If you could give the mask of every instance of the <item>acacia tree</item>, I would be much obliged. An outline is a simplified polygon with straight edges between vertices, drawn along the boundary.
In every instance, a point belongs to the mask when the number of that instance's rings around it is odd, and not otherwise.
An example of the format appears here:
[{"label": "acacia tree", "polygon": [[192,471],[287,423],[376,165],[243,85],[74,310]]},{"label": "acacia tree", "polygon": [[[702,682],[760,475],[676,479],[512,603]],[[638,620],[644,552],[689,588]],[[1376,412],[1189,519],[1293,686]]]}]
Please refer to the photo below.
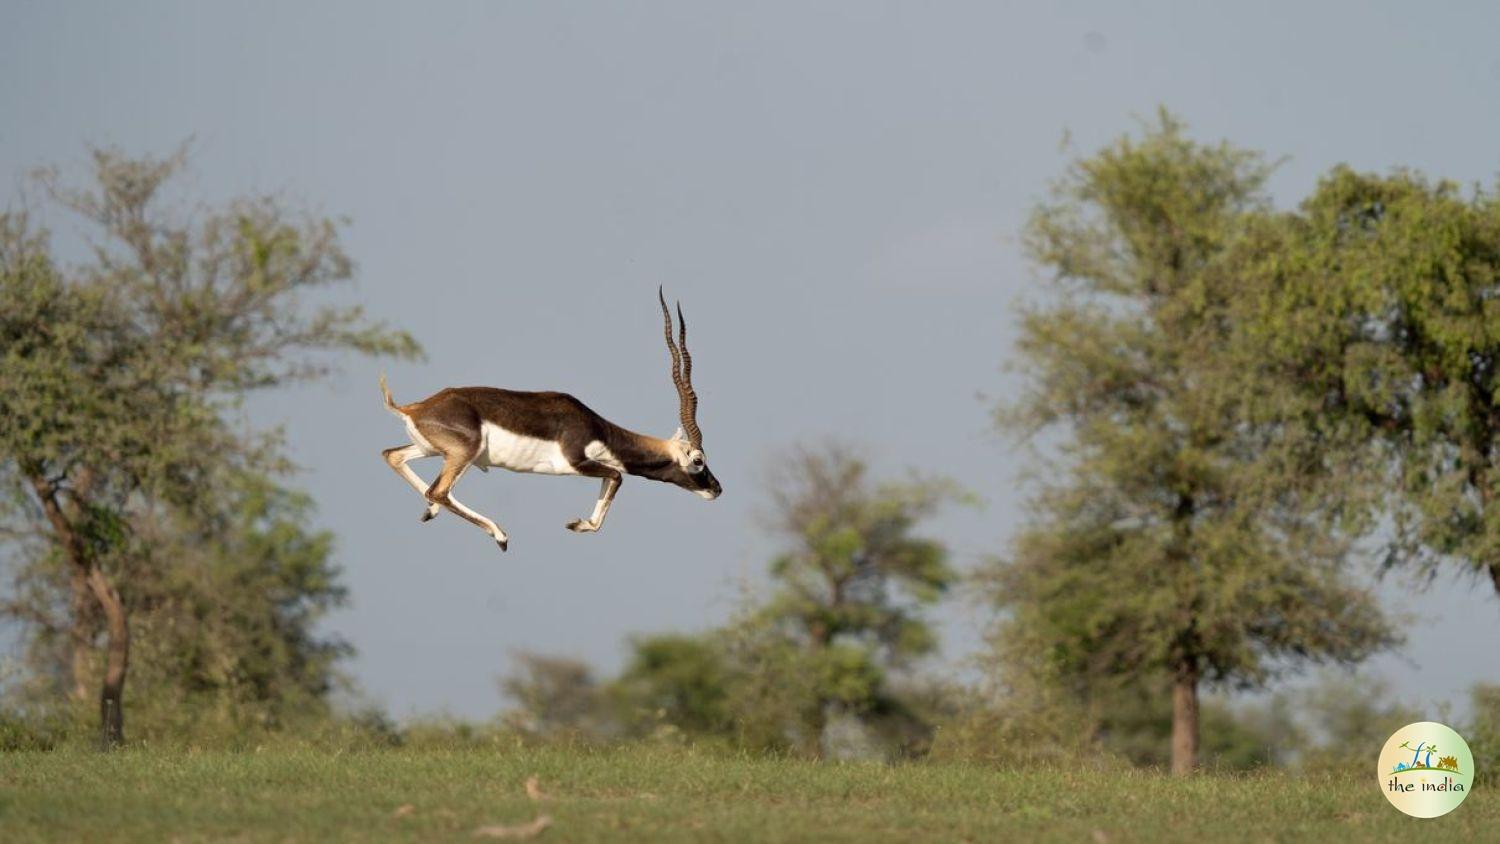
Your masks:
[{"label": "acacia tree", "polygon": [[1164,113],[1139,139],[1124,138],[1074,166],[1032,218],[1026,243],[1033,260],[1051,272],[1049,299],[1023,316],[1019,351],[1029,376],[1026,396],[1000,413],[1002,423],[1027,435],[1050,430],[1061,442],[1056,463],[1032,500],[1033,522],[989,573],[997,604],[1009,613],[995,636],[1002,666],[1037,673],[1087,699],[1105,700],[1120,687],[1165,680],[1171,689],[1172,770],[1184,774],[1195,767],[1199,737],[1198,695],[1204,682],[1243,688],[1261,685],[1278,668],[1306,660],[1356,661],[1388,640],[1374,598],[1341,577],[1350,531],[1342,517],[1354,478],[1316,458],[1324,431],[1298,428],[1293,414],[1262,422],[1257,407],[1289,402],[1257,367],[1257,350],[1240,335],[1233,314],[1241,276],[1229,257],[1251,221],[1270,212],[1262,188],[1269,169],[1260,156],[1222,144],[1208,147],[1187,139],[1180,124]]},{"label": "acacia tree", "polygon": [[[30,546],[48,559],[66,558],[75,625],[71,634],[73,691],[77,695],[87,682],[86,651],[91,645],[89,630],[98,611],[107,619],[109,651],[100,708],[108,741],[119,737],[119,708],[129,653],[128,624],[119,594],[99,564],[105,546],[118,537],[119,518],[103,501],[121,501],[138,477],[154,475],[157,469],[138,425],[120,425],[125,419],[159,420],[168,426],[161,432],[175,442],[186,432],[171,424],[179,416],[124,374],[151,353],[130,331],[108,290],[99,286],[72,288],[58,276],[43,239],[28,231],[24,217],[0,218],[0,257],[4,358],[0,374],[0,411],[11,423],[3,427],[5,460],[3,478],[21,524],[8,526],[12,538],[44,541]],[[109,469],[103,473],[84,461],[92,454]]]},{"label": "acacia tree", "polygon": [[790,543],[770,566],[777,590],[739,635],[739,659],[748,665],[747,678],[788,669],[807,682],[786,678],[785,688],[803,688],[800,706],[804,747],[814,755],[821,754],[824,729],[831,714],[844,713],[868,719],[898,716],[903,708],[891,689],[887,672],[904,668],[936,648],[937,638],[919,612],[940,598],[956,577],[941,542],[915,534],[915,528],[958,493],[949,482],[919,478],[902,482],[874,483],[864,462],[843,448],[831,446],[822,450],[796,450],[777,464],[783,468],[773,480],[771,523]]},{"label": "acacia tree", "polygon": [[[12,422],[0,430],[0,476],[7,494],[6,530],[29,573],[50,566],[67,568],[67,577],[29,577],[31,588],[7,603],[12,615],[33,616],[44,602],[69,606],[70,688],[76,696],[87,686],[98,617],[102,615],[106,658],[100,692],[102,736],[108,746],[123,741],[123,696],[131,652],[128,591],[139,574],[160,573],[175,564],[159,547],[137,541],[139,529],[164,508],[199,531],[214,531],[237,476],[285,469],[277,435],[244,431],[239,409],[246,392],[319,376],[326,368],[312,353],[346,349],[369,354],[414,355],[418,347],[407,335],[366,319],[358,308],[303,306],[299,295],[350,279],[353,266],[338,244],[336,225],[327,219],[299,219],[274,198],[237,200],[179,221],[164,209],[163,189],[186,162],[182,153],[163,159],[132,159],[111,150],[95,150],[90,186],[71,189],[53,172],[40,176],[52,199],[86,226],[93,258],[77,268],[61,269],[44,234],[31,229],[24,213],[0,216],[0,356],[0,415]],[[37,585],[66,582],[68,596],[36,594]]]}]

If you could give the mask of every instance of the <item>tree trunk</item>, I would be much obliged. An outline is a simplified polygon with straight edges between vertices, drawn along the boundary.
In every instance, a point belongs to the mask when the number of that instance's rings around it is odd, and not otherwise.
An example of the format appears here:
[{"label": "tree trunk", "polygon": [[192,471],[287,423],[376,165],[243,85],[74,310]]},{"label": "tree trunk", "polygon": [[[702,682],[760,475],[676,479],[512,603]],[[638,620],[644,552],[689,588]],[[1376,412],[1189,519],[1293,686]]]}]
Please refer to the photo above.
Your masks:
[{"label": "tree trunk", "polygon": [[1497,594],[1500,594],[1500,564],[1493,564],[1489,566],[1489,573],[1492,579],[1493,584]]},{"label": "tree trunk", "polygon": [[113,588],[100,568],[92,566],[88,576],[89,585],[105,614],[107,637],[107,657],[105,675],[100,696],[101,728],[101,742],[107,748],[123,744],[123,695],[129,659],[130,638],[127,618],[123,602],[117,590]]},{"label": "tree trunk", "polygon": [[[85,549],[78,544],[76,531],[70,531],[68,540],[72,547],[69,554],[75,557],[71,580],[72,606],[72,625],[70,632],[72,688],[70,694],[73,700],[81,702],[87,699],[94,674],[93,668],[94,644],[99,627],[99,606],[91,591],[83,558],[79,556]],[[70,524],[80,524],[86,516],[80,503],[88,498],[98,477],[91,467],[85,466],[78,469],[74,477],[72,493],[58,503]]]},{"label": "tree trunk", "polygon": [[86,574],[82,568],[74,565],[71,576],[71,599],[70,656],[71,684],[68,696],[77,703],[88,698],[91,675],[94,623],[94,601]]},{"label": "tree trunk", "polygon": [[69,519],[59,501],[58,488],[39,471],[28,471],[29,479],[59,544],[74,567],[75,576],[81,575],[105,616],[107,639],[107,652],[105,676],[101,692],[101,735],[104,747],[109,748],[123,743],[123,694],[129,658],[129,631],[125,608],[119,594],[99,567],[87,542]]},{"label": "tree trunk", "polygon": [[1171,758],[1171,773],[1180,776],[1190,774],[1196,766],[1199,741],[1198,670],[1196,659],[1184,658],[1178,665],[1175,672],[1172,699],[1173,704]]}]

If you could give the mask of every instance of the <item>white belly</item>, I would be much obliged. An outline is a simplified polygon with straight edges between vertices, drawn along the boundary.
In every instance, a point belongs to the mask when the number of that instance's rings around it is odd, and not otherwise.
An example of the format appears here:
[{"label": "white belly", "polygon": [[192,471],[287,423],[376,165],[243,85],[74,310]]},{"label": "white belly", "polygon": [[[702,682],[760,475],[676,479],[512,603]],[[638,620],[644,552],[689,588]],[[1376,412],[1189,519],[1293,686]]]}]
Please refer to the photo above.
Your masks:
[{"label": "white belly", "polygon": [[557,442],[518,435],[486,421],[482,426],[482,441],[479,454],[474,461],[476,465],[499,467],[518,472],[563,475],[579,474],[564,457],[561,449]]}]

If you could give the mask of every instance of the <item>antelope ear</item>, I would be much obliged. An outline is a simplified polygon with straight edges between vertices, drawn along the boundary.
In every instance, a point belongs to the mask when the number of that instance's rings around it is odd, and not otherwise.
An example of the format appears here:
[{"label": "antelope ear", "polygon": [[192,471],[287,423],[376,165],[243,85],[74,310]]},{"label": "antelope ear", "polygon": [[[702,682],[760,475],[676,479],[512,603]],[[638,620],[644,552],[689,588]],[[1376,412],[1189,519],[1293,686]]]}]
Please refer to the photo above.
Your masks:
[{"label": "antelope ear", "polygon": [[687,438],[684,429],[679,425],[673,434],[672,439],[682,442],[687,442]]}]

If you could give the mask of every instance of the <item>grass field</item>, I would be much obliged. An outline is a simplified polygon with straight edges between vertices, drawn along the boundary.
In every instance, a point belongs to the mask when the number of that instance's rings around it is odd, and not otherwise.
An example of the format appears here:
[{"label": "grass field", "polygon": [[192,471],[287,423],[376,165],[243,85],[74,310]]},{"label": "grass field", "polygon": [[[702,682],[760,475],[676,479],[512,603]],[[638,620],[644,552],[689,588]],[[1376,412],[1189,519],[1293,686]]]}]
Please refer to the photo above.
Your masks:
[{"label": "grass field", "polygon": [[[0,841],[259,841],[476,840],[479,827],[523,825],[543,814],[552,820],[537,841],[812,840],[1080,841],[1085,842],[1359,840],[1484,840],[1500,828],[1500,795],[1480,789],[1450,816],[1426,822],[1404,817],[1387,804],[1370,775],[1334,780],[1273,775],[1200,777],[1183,782],[1152,774],[1034,769],[1010,772],[964,765],[816,764],[800,761],[731,757],[681,749],[640,747],[597,751],[556,749],[381,750],[340,753],[299,749],[236,753],[131,750],[110,754],[76,751],[0,754]],[[535,775],[544,793],[539,801],[528,797],[524,783]]]}]

